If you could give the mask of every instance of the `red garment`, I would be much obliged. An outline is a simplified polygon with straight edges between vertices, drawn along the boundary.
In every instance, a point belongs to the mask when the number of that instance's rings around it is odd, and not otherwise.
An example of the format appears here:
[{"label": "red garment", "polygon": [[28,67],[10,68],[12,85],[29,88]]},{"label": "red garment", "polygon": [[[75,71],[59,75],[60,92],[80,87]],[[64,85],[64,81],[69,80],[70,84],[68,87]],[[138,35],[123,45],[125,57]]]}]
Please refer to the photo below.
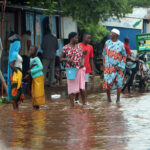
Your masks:
[{"label": "red garment", "polygon": [[66,58],[70,58],[73,62],[74,63],[66,63],[66,67],[71,67],[80,68],[81,64],[82,64],[82,60],[83,54],[81,47],[78,45],[77,44],[75,48],[73,48],[68,45],[67,45],[65,46],[64,46],[62,51],[66,56]]},{"label": "red garment", "polygon": [[124,42],[124,46],[126,50],[126,54],[128,55],[131,55],[131,52],[130,47],[128,43]]},{"label": "red garment", "polygon": [[93,52],[93,48],[90,44],[84,45],[83,43],[79,43],[79,44],[83,51],[84,59],[85,63],[84,61],[84,65],[86,69],[86,73],[91,73],[91,67],[90,62],[90,58],[93,58],[94,56]]}]

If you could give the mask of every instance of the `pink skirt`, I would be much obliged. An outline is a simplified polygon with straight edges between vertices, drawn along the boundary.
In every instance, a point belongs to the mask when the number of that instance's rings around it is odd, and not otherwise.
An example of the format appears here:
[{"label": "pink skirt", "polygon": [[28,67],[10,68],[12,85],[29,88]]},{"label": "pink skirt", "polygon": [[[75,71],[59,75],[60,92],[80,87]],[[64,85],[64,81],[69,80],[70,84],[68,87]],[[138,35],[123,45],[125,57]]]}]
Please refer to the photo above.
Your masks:
[{"label": "pink skirt", "polygon": [[79,69],[77,70],[76,79],[74,80],[67,80],[68,88],[68,94],[70,95],[71,94],[75,94],[80,92],[80,90],[85,90],[85,75],[86,69],[84,68]]}]

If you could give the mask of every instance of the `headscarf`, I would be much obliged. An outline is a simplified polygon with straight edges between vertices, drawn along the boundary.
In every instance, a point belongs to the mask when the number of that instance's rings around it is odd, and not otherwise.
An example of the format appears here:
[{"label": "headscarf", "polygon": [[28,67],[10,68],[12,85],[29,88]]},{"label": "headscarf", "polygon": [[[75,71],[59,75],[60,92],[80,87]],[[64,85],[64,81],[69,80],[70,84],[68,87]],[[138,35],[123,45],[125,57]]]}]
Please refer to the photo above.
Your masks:
[{"label": "headscarf", "polygon": [[10,103],[11,97],[11,83],[10,76],[14,75],[13,74],[13,72],[10,66],[11,62],[16,61],[18,56],[18,55],[21,45],[20,41],[14,41],[14,42],[10,44],[9,54],[8,67],[8,73],[7,88],[8,100]]}]

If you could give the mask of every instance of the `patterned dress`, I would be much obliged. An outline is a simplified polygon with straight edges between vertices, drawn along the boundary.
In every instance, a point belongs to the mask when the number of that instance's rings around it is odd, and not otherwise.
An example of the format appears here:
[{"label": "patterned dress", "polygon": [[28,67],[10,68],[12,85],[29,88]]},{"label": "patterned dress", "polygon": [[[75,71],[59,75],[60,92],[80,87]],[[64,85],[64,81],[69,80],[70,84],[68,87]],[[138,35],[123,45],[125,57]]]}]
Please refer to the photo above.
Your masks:
[{"label": "patterned dress", "polygon": [[[9,54],[8,67],[8,74],[7,87],[8,101],[12,103],[20,104],[21,102],[24,98],[24,96],[22,86],[22,71],[21,73],[22,66],[22,62],[19,58],[18,54],[21,46],[20,41],[14,41],[14,42],[10,44]],[[11,62],[14,62],[12,61],[16,61],[15,66],[17,68],[17,72],[13,72],[13,71],[10,66],[11,66]]]},{"label": "patterned dress", "polygon": [[80,46],[79,45],[75,45],[77,46],[73,48],[68,45],[66,45],[65,47],[64,45],[62,52],[65,54],[66,58],[70,58],[73,62],[72,63],[68,63],[67,61],[66,65],[66,69],[68,67],[74,68],[72,67],[79,68],[80,68],[82,61],[83,52]]},{"label": "patterned dress", "polygon": [[[122,88],[123,80],[123,72],[125,68],[126,58],[126,52],[124,46],[122,42],[118,40],[117,42],[113,42],[112,40],[108,40],[107,42],[106,40],[105,46],[103,52],[103,56],[104,74],[104,79],[103,88],[106,89],[110,89]],[[118,67],[120,70],[119,72],[117,69]]]},{"label": "patterned dress", "polygon": [[12,104],[15,103],[19,105],[21,102],[22,101],[24,100],[24,94],[22,86],[22,73],[20,69],[17,69],[17,73],[15,72],[14,72],[12,77],[10,74],[11,84],[11,101],[10,101]]},{"label": "patterned dress", "polygon": [[70,58],[72,61],[72,63],[68,63],[67,61],[66,65],[66,69],[68,67],[75,68],[79,68],[77,69],[76,78],[73,80],[67,80],[68,89],[68,93],[69,95],[71,94],[75,94],[80,92],[80,90],[85,90],[85,75],[86,69],[84,68],[80,68],[81,64],[82,64],[83,52],[80,46],[78,45],[77,45],[73,48],[68,45],[67,45],[63,47],[63,51],[62,51],[66,58]]}]

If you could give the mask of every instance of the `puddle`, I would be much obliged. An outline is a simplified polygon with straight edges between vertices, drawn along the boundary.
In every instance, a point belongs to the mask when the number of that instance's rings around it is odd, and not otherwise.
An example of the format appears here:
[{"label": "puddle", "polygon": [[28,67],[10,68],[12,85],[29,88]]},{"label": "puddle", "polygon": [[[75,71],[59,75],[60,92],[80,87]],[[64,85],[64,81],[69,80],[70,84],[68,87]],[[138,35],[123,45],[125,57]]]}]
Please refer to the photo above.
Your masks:
[{"label": "puddle", "polygon": [[0,125],[0,150],[68,150],[134,150],[146,150],[150,149],[150,131],[149,127],[150,121],[150,115],[149,94],[141,94],[135,93],[131,95],[127,94],[123,95],[122,100],[121,106],[119,108],[115,103],[116,96],[112,96],[113,102],[109,105],[105,103],[105,93],[97,94],[89,94],[89,106],[85,107],[75,105],[75,108],[69,108],[69,100],[59,100],[53,101],[49,99],[44,107],[43,105],[40,110],[36,111],[32,110],[31,102],[27,101],[21,105],[19,111],[13,111],[11,105],[2,106],[0,110],[0,116],[1,120]]}]

